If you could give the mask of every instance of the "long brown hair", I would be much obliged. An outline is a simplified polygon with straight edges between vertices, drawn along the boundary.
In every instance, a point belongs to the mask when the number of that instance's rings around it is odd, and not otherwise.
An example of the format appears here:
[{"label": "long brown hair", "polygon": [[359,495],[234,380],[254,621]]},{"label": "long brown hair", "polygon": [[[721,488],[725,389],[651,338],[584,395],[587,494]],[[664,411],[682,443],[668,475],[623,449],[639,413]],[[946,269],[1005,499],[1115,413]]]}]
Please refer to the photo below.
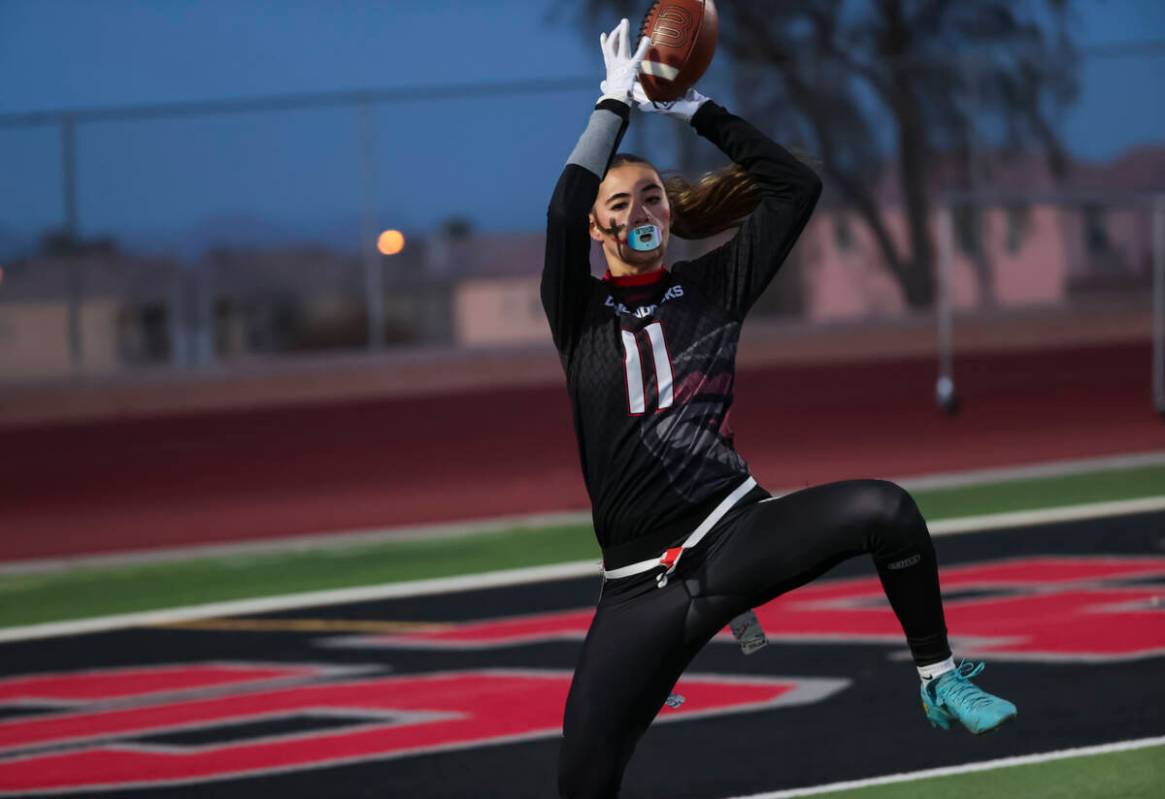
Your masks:
[{"label": "long brown hair", "polygon": [[[670,175],[662,179],[672,212],[671,233],[681,238],[693,240],[705,238],[738,226],[760,203],[760,191],[742,167],[734,164],[706,174],[694,183],[679,175]],[[642,164],[660,172],[651,162],[640,156],[629,153],[619,153],[612,159],[609,169],[625,164]]]}]

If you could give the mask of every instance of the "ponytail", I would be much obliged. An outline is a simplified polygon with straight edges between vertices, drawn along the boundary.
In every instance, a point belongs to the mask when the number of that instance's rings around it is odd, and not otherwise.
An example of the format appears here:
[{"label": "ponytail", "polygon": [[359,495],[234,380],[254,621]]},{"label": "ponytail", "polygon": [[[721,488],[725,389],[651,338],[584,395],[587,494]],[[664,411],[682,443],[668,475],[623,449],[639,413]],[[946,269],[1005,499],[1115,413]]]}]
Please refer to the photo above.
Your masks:
[{"label": "ponytail", "polygon": [[671,232],[678,237],[691,240],[707,238],[740,225],[744,219],[755,210],[760,201],[759,189],[743,168],[735,164],[706,174],[693,184],[678,174],[665,179],[665,188],[672,210]]},{"label": "ponytail", "polygon": [[[672,175],[664,179],[664,187],[672,212],[671,233],[681,238],[692,240],[707,238],[740,225],[744,219],[758,206],[760,199],[759,189],[743,168],[735,164],[706,174],[694,183],[679,175]],[[643,164],[656,169],[647,159],[628,153],[620,153],[613,158],[609,168],[631,163]]]}]

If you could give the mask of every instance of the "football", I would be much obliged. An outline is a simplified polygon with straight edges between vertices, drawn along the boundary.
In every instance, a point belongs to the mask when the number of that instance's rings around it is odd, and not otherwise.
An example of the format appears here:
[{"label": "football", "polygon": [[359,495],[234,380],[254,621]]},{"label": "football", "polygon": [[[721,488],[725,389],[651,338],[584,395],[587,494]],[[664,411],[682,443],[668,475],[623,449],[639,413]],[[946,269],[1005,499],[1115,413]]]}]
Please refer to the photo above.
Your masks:
[{"label": "football", "polygon": [[647,96],[654,101],[667,101],[679,98],[700,79],[712,61],[718,38],[718,18],[714,0],[655,0],[642,22],[640,36],[651,38],[651,44],[642,63],[639,80]]}]

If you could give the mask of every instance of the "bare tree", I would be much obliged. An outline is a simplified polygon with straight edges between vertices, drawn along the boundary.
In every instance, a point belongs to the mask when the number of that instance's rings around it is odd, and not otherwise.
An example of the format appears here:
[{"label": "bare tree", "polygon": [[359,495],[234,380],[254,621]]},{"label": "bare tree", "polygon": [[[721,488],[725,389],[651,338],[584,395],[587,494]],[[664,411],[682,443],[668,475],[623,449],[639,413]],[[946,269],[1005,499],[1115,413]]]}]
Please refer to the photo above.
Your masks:
[{"label": "bare tree", "polygon": [[[954,179],[965,189],[979,188],[987,178],[983,149],[1010,151],[1039,147],[1054,173],[1061,175],[1068,161],[1051,119],[1076,96],[1076,54],[1067,30],[1069,0],[723,0],[720,4],[722,54],[731,57],[738,101],[752,118],[766,120],[773,135],[815,153],[830,189],[868,225],[887,269],[894,275],[911,307],[927,306],[934,298],[934,245],[928,224],[937,155],[958,166]],[[874,189],[885,170],[894,168],[907,228],[906,242],[895,242]],[[647,4],[625,0],[587,0],[573,5],[589,36],[600,20],[641,14]],[[981,248],[977,262],[984,298],[990,298],[989,269]]]}]

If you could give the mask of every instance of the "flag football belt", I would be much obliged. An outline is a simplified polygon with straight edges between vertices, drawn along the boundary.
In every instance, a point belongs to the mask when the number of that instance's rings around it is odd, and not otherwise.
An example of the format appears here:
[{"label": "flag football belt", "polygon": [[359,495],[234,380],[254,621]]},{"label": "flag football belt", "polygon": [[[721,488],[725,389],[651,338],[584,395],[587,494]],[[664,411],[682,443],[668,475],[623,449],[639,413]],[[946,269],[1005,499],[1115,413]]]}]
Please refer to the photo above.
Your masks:
[{"label": "flag football belt", "polygon": [[666,569],[656,577],[659,589],[665,587],[676,568],[684,550],[691,549],[698,545],[711,529],[747,494],[756,486],[755,478],[749,477],[720,503],[681,544],[667,549],[658,557],[629,564],[615,569],[603,571],[604,579],[620,579],[644,573],[660,567]]}]

